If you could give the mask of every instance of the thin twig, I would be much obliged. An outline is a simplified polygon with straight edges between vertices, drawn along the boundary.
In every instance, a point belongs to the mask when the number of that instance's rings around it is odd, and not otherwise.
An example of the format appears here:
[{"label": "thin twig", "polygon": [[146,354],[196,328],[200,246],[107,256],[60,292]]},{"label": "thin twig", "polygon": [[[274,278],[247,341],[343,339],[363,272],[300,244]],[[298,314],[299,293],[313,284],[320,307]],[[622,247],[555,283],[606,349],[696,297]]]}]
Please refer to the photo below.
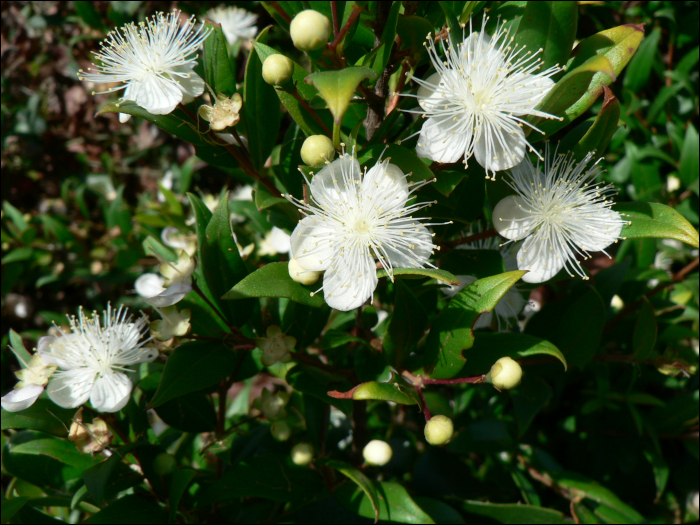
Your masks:
[{"label": "thin twig", "polygon": [[337,3],[336,1],[332,1],[330,2],[331,6],[332,20],[333,24],[334,38],[337,37],[339,30],[339,23],[337,9]]},{"label": "thin twig", "polygon": [[275,1],[270,1],[272,2],[268,2],[268,5],[274,9],[287,23],[291,23],[291,19],[290,15],[286,13],[286,11],[281,7],[279,3]]},{"label": "thin twig", "polygon": [[436,379],[422,378],[422,384],[461,384],[466,383],[475,384],[483,382],[485,377],[484,375],[470,377],[450,379]]},{"label": "thin twig", "polygon": [[498,233],[495,228],[491,228],[482,232],[469,236],[446,243],[441,246],[446,247],[454,247],[465,244],[489,238],[498,236]]},{"label": "thin twig", "polygon": [[359,16],[362,10],[362,8],[356,4],[355,4],[351,13],[348,19],[343,27],[335,37],[333,41],[329,46],[330,49],[335,52],[338,46],[349,30],[355,22]]},{"label": "thin twig", "polygon": [[428,406],[421,388],[416,388],[417,391],[420,397],[422,404],[426,422],[428,422],[431,418],[431,414],[429,410]]},{"label": "thin twig", "polygon": [[281,87],[277,87],[277,90],[286,92],[296,99],[302,106],[323,129],[326,134],[330,137],[331,133],[330,129],[325,124],[320,117],[308,103],[303,98],[300,94],[296,88],[296,82],[292,91]]},{"label": "thin twig", "polygon": [[228,327],[228,321],[218,308],[209,300],[195,282],[193,282],[192,285],[193,290],[200,296],[224,322]]}]

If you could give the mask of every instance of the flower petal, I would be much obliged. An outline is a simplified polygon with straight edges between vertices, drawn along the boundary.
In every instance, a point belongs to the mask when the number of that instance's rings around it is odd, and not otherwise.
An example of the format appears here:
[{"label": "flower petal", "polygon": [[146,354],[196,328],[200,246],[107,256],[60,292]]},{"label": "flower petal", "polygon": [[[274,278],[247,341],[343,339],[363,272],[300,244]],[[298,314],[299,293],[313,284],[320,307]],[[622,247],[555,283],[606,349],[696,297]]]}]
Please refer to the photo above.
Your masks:
[{"label": "flower petal", "polygon": [[90,401],[94,409],[100,412],[116,412],[122,409],[128,402],[132,388],[132,383],[128,376],[122,373],[112,372],[102,376],[95,381],[90,397]]},{"label": "flower petal", "polygon": [[326,302],[331,307],[341,311],[348,311],[357,308],[370,298],[377,285],[378,281],[374,259],[358,247],[356,247],[339,256],[332,266],[328,269],[324,275],[323,289]]},{"label": "flower petal", "polygon": [[311,195],[318,204],[324,205],[337,202],[341,199],[347,202],[348,196],[348,189],[346,185],[361,178],[361,171],[359,162],[351,155],[345,154],[322,168],[313,178],[310,184]]},{"label": "flower petal", "polygon": [[64,408],[74,408],[86,403],[90,396],[97,374],[93,369],[87,369],[82,368],[56,373],[46,388],[50,399],[55,403]]},{"label": "flower petal", "polygon": [[495,228],[501,236],[511,240],[521,240],[530,234],[537,221],[537,217],[531,214],[527,205],[523,198],[519,196],[507,196],[497,203],[492,215],[493,224]]},{"label": "flower petal", "polygon": [[408,200],[409,194],[409,189],[405,174],[398,166],[385,162],[376,164],[367,172],[362,182],[361,189],[363,195],[371,195],[378,205],[385,199],[387,206],[403,208]]},{"label": "flower petal", "polygon": [[161,293],[153,297],[147,298],[146,301],[154,307],[161,307],[172,306],[184,298],[184,296],[192,290],[191,284],[182,282],[177,282],[170,286]]},{"label": "flower petal", "polygon": [[518,290],[512,288],[511,287],[497,304],[494,310],[498,316],[506,318],[516,318],[522,310],[526,303],[526,302],[522,295]]},{"label": "flower petal", "polygon": [[521,128],[516,128],[511,133],[506,129],[501,129],[500,122],[492,123],[482,122],[481,127],[481,132],[474,144],[474,154],[478,163],[488,172],[500,171],[514,167],[522,161],[525,155],[527,142]]},{"label": "flower petal", "polygon": [[618,239],[623,228],[624,222],[618,212],[611,210],[603,210],[596,216],[602,219],[605,215],[609,215],[604,222],[600,222],[597,228],[588,226],[582,221],[580,226],[580,230],[570,229],[569,232],[572,238],[573,242],[586,251],[593,252],[602,251]]},{"label": "flower petal", "polygon": [[460,126],[456,125],[452,118],[440,117],[433,117],[427,119],[421,131],[416,148],[416,154],[420,157],[427,158],[437,162],[448,163],[456,162],[465,156],[466,150],[472,135],[470,129],[465,133],[460,130],[461,123],[456,123]]},{"label": "flower petal", "polygon": [[3,409],[9,412],[17,412],[25,409],[32,405],[38,398],[44,390],[45,387],[31,384],[19,389],[13,390],[1,398],[1,404]]},{"label": "flower petal", "polygon": [[178,81],[178,85],[183,93],[183,98],[182,102],[185,104],[190,102],[196,97],[200,96],[204,92],[205,86],[205,81],[189,66],[185,65],[183,66],[178,66],[172,69],[174,74],[171,73],[171,77]]},{"label": "flower petal", "polygon": [[153,114],[167,114],[173,111],[183,98],[183,93],[173,81],[155,75],[142,82],[138,83],[132,83],[130,87],[134,85],[134,99],[137,104]]},{"label": "flower petal", "polygon": [[296,258],[298,264],[305,270],[320,271],[326,270],[330,265],[335,252],[332,246],[335,230],[313,216],[309,216],[301,220],[295,228],[290,239],[292,257]]},{"label": "flower petal", "polygon": [[85,344],[83,338],[78,334],[70,333],[65,334],[60,337],[46,336],[40,339],[37,346],[37,352],[40,356],[43,362],[48,365],[54,365],[66,370],[77,368],[82,365],[71,360],[69,356],[80,356],[82,352],[63,352],[64,348],[69,346],[80,347],[81,344]]},{"label": "flower petal", "polygon": [[408,226],[410,232],[406,231],[406,235],[401,237],[396,237],[394,244],[384,243],[381,247],[386,253],[393,268],[417,268],[422,267],[428,260],[432,253],[433,248],[432,239],[432,235],[425,226],[419,223],[412,223]]},{"label": "flower petal", "polygon": [[165,291],[165,287],[163,286],[164,280],[161,276],[153,273],[147,273],[138,277],[135,282],[135,290],[141,297],[148,298],[156,296]]},{"label": "flower petal", "polygon": [[[522,278],[523,282],[534,283],[539,283],[544,282],[552,278],[564,267],[565,259],[558,256],[556,251],[547,248],[549,243],[540,240],[534,235],[528,237],[524,242],[518,251],[517,257],[518,267],[521,270],[530,270]],[[563,248],[568,250],[568,246]]]}]

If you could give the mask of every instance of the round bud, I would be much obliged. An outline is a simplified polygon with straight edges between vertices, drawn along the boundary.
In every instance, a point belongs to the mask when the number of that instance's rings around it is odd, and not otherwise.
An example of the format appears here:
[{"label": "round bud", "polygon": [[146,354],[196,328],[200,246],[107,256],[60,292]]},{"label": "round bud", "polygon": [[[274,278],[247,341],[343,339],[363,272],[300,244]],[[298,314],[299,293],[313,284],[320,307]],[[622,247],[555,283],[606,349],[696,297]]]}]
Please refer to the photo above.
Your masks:
[{"label": "round bud", "polygon": [[300,443],[291,448],[291,459],[295,464],[300,466],[304,466],[308,464],[312,461],[313,457],[313,448],[311,444],[305,443]]},{"label": "round bud", "polygon": [[296,258],[292,258],[289,262],[288,267],[289,275],[294,281],[304,285],[309,285],[315,283],[319,279],[321,272],[306,270],[299,265]]},{"label": "round bud", "polygon": [[510,357],[503,357],[495,362],[485,380],[490,381],[495,387],[501,390],[506,390],[514,388],[520,384],[522,376],[522,369],[520,365]]},{"label": "round bud", "polygon": [[454,432],[454,426],[451,419],[443,415],[435,415],[426,423],[424,431],[425,437],[427,442],[432,445],[443,445],[450,441]]},{"label": "round bud", "polygon": [[276,421],[271,427],[271,433],[274,439],[281,442],[285,441],[289,438],[291,434],[291,430],[287,422],[283,421]]},{"label": "round bud", "polygon": [[331,139],[324,135],[314,135],[307,138],[304,142],[301,149],[301,157],[305,164],[312,167],[321,167],[325,165],[326,161],[331,161],[334,157],[336,153]]},{"label": "round bud", "polygon": [[290,33],[295,47],[302,51],[311,51],[319,49],[327,43],[331,32],[331,24],[329,19],[317,11],[313,10],[304,10],[296,15],[290,25]]},{"label": "round bud", "polygon": [[281,54],[275,54],[267,57],[263,63],[262,76],[266,83],[273,85],[282,85],[287,83],[292,77],[294,66],[293,61]]},{"label": "round bud", "polygon": [[377,466],[384,466],[390,461],[393,453],[391,446],[387,442],[380,440],[372,440],[363,448],[363,456],[367,464]]},{"label": "round bud", "polygon": [[177,460],[173,455],[165,453],[161,453],[155,457],[153,464],[153,468],[155,472],[158,476],[163,476],[168,475],[172,473],[176,470],[177,466]]}]

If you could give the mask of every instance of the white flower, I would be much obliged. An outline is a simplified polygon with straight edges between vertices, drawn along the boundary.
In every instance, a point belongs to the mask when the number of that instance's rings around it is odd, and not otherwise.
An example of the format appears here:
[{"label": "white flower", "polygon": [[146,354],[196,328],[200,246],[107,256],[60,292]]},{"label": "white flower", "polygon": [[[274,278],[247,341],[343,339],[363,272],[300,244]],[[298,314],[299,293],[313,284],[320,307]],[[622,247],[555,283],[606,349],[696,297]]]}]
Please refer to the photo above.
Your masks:
[{"label": "white flower", "polygon": [[277,362],[288,363],[291,359],[291,354],[288,352],[295,347],[297,340],[292,336],[288,336],[281,330],[279,326],[271,325],[266,330],[266,337],[255,338],[257,347],[261,349],[263,353],[261,360],[265,366],[272,366]]},{"label": "white flower", "polygon": [[325,271],[323,285],[326,302],[335,309],[347,311],[357,308],[373,295],[377,282],[377,260],[393,280],[393,268],[419,268],[429,264],[428,259],[436,247],[432,241],[432,235],[413,213],[433,203],[419,203],[407,204],[412,193],[429,182],[409,183],[405,174],[387,159],[378,163],[363,175],[358,160],[344,152],[339,158],[324,167],[309,184],[311,197],[308,204],[287,195],[307,216],[300,221],[292,234],[291,253],[301,268],[313,271]]},{"label": "white flower", "polygon": [[185,336],[190,329],[191,309],[185,309],[178,311],[176,306],[169,306],[162,308],[155,308],[161,316],[162,319],[151,322],[149,326],[153,337],[154,338],[161,341],[167,341],[177,336]]},{"label": "white flower", "polygon": [[72,332],[57,337],[47,336],[39,339],[38,352],[44,362],[57,366],[62,370],[55,373],[47,387],[47,392],[51,400],[65,408],[72,408],[85,404],[89,399],[94,409],[101,412],[115,412],[121,410],[128,402],[132,388],[132,382],[124,372],[130,371],[126,366],[152,362],[159,354],[156,349],[143,346],[151,340],[144,338],[148,325],[148,318],[144,316],[134,322],[124,306],[114,311],[109,304],[101,319],[95,311],[90,318],[80,310],[79,316],[70,318]]},{"label": "white flower", "polygon": [[257,32],[256,22],[258,16],[243,9],[236,7],[227,7],[221,6],[207,11],[206,17],[212,21],[221,25],[225,37],[230,45],[233,45],[240,40],[248,40],[254,38]]},{"label": "white flower", "polygon": [[463,159],[465,165],[472,154],[488,174],[513,167],[522,160],[528,147],[532,150],[522,129],[524,124],[536,129],[523,119],[528,115],[549,118],[557,118],[535,109],[555,83],[549,78],[561,69],[556,65],[540,73],[542,61],[537,56],[542,50],[532,52],[512,44],[514,38],[510,37],[504,23],[498,26],[493,37],[485,33],[484,28],[488,19],[484,17],[481,33],[473,33],[470,19],[470,34],[462,43],[455,45],[451,34],[447,39],[447,45],[442,41],[444,59],[439,56],[430,33],[425,44],[436,72],[425,80],[410,76],[420,86],[416,96],[422,109],[414,111],[427,119],[421,130],[416,151],[418,155],[435,161],[450,163]]},{"label": "white flower", "polygon": [[165,281],[160,275],[152,273],[147,273],[138,277],[135,282],[135,291],[142,297],[147,299],[156,296],[165,291],[164,283]]},{"label": "white flower", "polygon": [[[169,114],[180,102],[187,103],[203,93],[204,81],[193,69],[196,64],[197,50],[209,34],[210,30],[194,29],[194,16],[181,26],[179,10],[169,14],[159,13],[139,24],[131,23],[120,29],[113,30],[101,44],[101,50],[93,54],[103,65],[94,65],[86,71],[80,70],[78,74],[79,79],[96,83],[125,83],[120,87],[110,87],[105,93],[126,89],[120,101],[131,100],[153,114]],[[121,113],[120,122],[127,122],[129,115]]]},{"label": "white flower", "polygon": [[290,249],[290,235],[279,228],[274,226],[265,236],[258,249],[258,255],[262,256],[267,255],[276,255],[279,253],[287,253]]},{"label": "white flower", "polygon": [[602,251],[608,255],[605,248],[617,241],[625,222],[618,213],[610,209],[613,203],[608,197],[617,192],[611,185],[602,185],[595,182],[600,170],[596,162],[590,170],[585,170],[594,153],[590,153],[576,166],[572,155],[556,155],[551,159],[547,146],[545,153],[544,172],[540,168],[540,161],[535,167],[527,157],[511,171],[511,179],[508,183],[518,195],[505,197],[496,206],[493,213],[494,226],[502,236],[512,241],[524,240],[516,255],[518,269],[530,271],[522,277],[524,282],[539,283],[552,279],[563,267],[571,277],[575,273],[584,279],[588,279],[575,256],[589,257],[589,252]]},{"label": "white flower", "polygon": [[36,401],[43,391],[51,376],[56,371],[57,366],[45,363],[38,354],[34,354],[28,364],[22,360],[24,367],[15,373],[18,381],[13,390],[1,398],[2,404],[2,408],[10,412],[15,412],[23,410],[29,407]]},{"label": "white flower", "polygon": [[161,241],[167,246],[179,250],[185,250],[189,256],[195,255],[197,248],[197,239],[196,235],[189,232],[183,232],[173,226],[166,226],[161,233]]}]

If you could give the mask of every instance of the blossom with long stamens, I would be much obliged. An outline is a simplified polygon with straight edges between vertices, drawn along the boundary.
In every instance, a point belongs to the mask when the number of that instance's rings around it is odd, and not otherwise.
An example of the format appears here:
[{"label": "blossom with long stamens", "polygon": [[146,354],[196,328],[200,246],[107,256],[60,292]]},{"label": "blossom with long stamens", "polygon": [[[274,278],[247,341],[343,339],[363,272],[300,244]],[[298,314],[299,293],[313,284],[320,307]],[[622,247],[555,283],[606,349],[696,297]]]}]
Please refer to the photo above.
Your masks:
[{"label": "blossom with long stamens", "polygon": [[525,136],[523,124],[537,130],[523,118],[529,115],[544,118],[559,118],[535,109],[555,84],[550,77],[562,69],[557,64],[541,72],[542,61],[538,56],[543,50],[527,50],[525,46],[517,46],[504,23],[499,24],[491,37],[484,30],[488,18],[484,17],[480,33],[473,32],[471,18],[469,24],[469,36],[456,44],[451,33],[440,43],[445,57],[441,58],[430,33],[425,44],[436,72],[425,80],[409,75],[419,86],[417,95],[405,95],[418,97],[420,109],[411,111],[427,119],[421,130],[416,151],[418,155],[438,162],[451,163],[463,159],[464,164],[473,155],[482,167],[495,178],[495,172],[513,167],[521,161],[530,145]]},{"label": "blossom with long stamens", "polygon": [[47,336],[40,339],[37,352],[44,363],[58,366],[60,370],[54,374],[46,389],[50,399],[64,408],[75,408],[90,400],[94,409],[101,412],[115,412],[121,410],[128,402],[133,385],[126,373],[131,371],[127,366],[150,362],[157,358],[158,352],[155,348],[145,346],[152,338],[144,338],[148,332],[148,319],[145,315],[135,321],[124,306],[116,311],[109,306],[101,318],[95,311],[91,316],[85,315],[81,309],[78,316],[69,318],[72,333],[60,333],[58,337]]},{"label": "blossom with long stamens", "polygon": [[570,276],[577,274],[584,279],[588,279],[576,256],[590,257],[589,252],[601,251],[607,255],[605,248],[617,241],[626,222],[617,211],[610,210],[613,203],[610,197],[618,191],[611,185],[602,185],[595,181],[601,170],[598,166],[600,159],[588,170],[588,164],[595,154],[589,152],[581,162],[576,163],[572,154],[565,155],[555,153],[551,158],[547,145],[543,169],[539,160],[535,166],[527,157],[511,171],[511,181],[507,182],[517,193],[500,200],[493,212],[493,223],[500,235],[512,241],[524,240],[516,255],[518,269],[530,271],[522,277],[524,282],[537,283],[552,279],[563,267]]},{"label": "blossom with long stamens", "polygon": [[257,32],[256,24],[258,16],[241,8],[220,6],[207,11],[206,17],[213,22],[220,24],[225,37],[230,45],[233,45],[240,40],[249,40],[255,37]]},{"label": "blossom with long stamens", "polygon": [[[100,45],[101,51],[93,53],[102,65],[93,64],[87,71],[79,70],[79,80],[97,83],[112,83],[123,82],[123,86],[109,88],[101,94],[125,89],[124,95],[119,101],[131,100],[152,114],[169,114],[180,103],[188,103],[204,92],[204,81],[193,69],[196,65],[198,49],[211,32],[201,26],[194,30],[195,20],[194,15],[183,25],[180,21],[180,10],[168,14],[158,13],[140,24],[131,23],[112,31]],[[119,121],[126,122],[130,116],[121,112]]]},{"label": "blossom with long stamens", "polygon": [[308,203],[287,195],[286,198],[296,204],[307,216],[300,221],[292,234],[291,253],[299,267],[310,272],[324,272],[323,289],[326,302],[335,309],[347,311],[357,308],[371,297],[378,283],[377,262],[384,268],[393,280],[393,268],[420,268],[429,265],[428,259],[436,248],[432,241],[432,236],[421,219],[411,215],[433,203],[407,203],[413,193],[430,181],[408,182],[407,177],[399,167],[390,163],[390,159],[381,160],[363,174],[359,163],[354,156],[343,152],[342,156],[327,165],[317,173],[309,184],[311,197]]}]

